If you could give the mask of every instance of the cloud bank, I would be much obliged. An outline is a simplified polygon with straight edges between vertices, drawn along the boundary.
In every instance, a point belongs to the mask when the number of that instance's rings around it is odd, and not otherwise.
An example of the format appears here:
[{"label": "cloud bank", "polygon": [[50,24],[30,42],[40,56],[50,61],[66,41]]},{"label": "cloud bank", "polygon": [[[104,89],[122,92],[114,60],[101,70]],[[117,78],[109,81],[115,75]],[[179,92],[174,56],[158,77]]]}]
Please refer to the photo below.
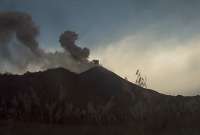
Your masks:
[{"label": "cloud bank", "polygon": [[106,47],[100,47],[92,52],[92,58],[99,58],[103,65],[112,70],[123,77],[127,77],[129,81],[134,82],[136,78],[135,73],[137,69],[141,70],[143,74],[147,76],[148,82],[147,81],[148,88],[156,89],[158,91],[163,93],[177,95],[177,94],[190,95],[194,95],[200,93],[200,76],[200,56],[199,58],[200,50],[200,42],[199,37],[195,37],[186,41],[180,41],[175,38],[165,39],[160,40],[152,35],[155,34],[147,33],[139,33],[132,36],[127,37],[117,42],[114,42]]}]

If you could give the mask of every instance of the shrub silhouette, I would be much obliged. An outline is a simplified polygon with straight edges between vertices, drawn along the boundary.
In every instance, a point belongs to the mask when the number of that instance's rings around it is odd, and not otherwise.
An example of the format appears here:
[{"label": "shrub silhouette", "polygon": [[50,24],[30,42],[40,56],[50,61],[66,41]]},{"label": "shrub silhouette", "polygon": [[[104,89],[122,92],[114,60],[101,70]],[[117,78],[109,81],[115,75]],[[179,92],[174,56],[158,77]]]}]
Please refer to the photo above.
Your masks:
[{"label": "shrub silhouette", "polygon": [[137,68],[136,75],[136,79],[135,83],[139,86],[144,87],[142,88],[147,88],[147,79],[146,75],[145,77],[142,75],[140,70],[138,69]]}]

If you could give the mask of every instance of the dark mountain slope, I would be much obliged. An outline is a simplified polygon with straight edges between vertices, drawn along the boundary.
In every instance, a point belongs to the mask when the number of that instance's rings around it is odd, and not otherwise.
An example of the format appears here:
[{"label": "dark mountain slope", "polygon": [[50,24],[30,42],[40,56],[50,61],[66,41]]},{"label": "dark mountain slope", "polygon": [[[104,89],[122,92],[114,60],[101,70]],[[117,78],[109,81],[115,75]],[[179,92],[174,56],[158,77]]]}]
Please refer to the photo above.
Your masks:
[{"label": "dark mountain slope", "polygon": [[0,87],[1,97],[4,98],[8,97],[12,98],[12,96],[16,96],[19,93],[25,93],[31,90],[33,90],[37,92],[37,94],[42,95],[46,95],[46,97],[56,96],[58,94],[58,90],[61,86],[65,88],[66,89],[74,89],[74,84],[76,81],[76,74],[73,73],[61,68],[57,68],[59,69],[51,69],[44,72],[31,73],[27,73],[23,75],[1,75],[0,78]]},{"label": "dark mountain slope", "polygon": [[152,90],[147,90],[140,87],[120,77],[114,73],[102,67],[95,67],[79,75],[79,83],[78,87],[83,88],[84,88],[84,92],[88,90],[91,91],[87,94],[90,95],[90,92],[94,92],[100,96],[102,97],[111,96],[118,96],[122,98],[124,93],[128,93],[132,97],[138,95],[145,96],[158,96],[163,95]]},{"label": "dark mountain slope", "polygon": [[180,129],[180,130],[188,128],[196,130],[200,129],[199,123],[200,121],[200,96],[189,97],[164,95],[152,90],[142,88],[120,77],[114,73],[100,66],[89,70],[80,74],[73,73],[63,68],[51,69],[43,72],[31,73],[27,73],[23,75],[0,75],[0,120],[14,119],[18,121],[39,122],[49,123],[76,124],[82,125],[89,124],[113,125],[114,124],[124,125],[125,124],[132,125],[135,129],[145,131],[151,130],[152,131],[156,130],[159,131]]}]

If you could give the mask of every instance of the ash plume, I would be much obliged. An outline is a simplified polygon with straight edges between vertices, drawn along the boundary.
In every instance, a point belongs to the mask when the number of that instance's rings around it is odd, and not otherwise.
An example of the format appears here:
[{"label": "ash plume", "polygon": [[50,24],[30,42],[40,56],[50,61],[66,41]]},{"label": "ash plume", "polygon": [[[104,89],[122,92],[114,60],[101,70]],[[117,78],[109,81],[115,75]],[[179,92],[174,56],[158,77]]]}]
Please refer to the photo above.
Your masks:
[{"label": "ash plume", "polygon": [[81,48],[76,45],[75,42],[78,38],[78,34],[74,32],[70,31],[66,31],[62,33],[59,40],[61,45],[65,51],[53,52],[55,53],[46,52],[40,48],[39,44],[37,41],[37,37],[39,33],[39,29],[38,28],[33,21],[31,16],[29,14],[20,12],[0,12],[0,72],[5,72],[18,73],[20,74],[29,71],[33,71],[44,70],[50,68],[63,67],[73,72],[77,72],[79,73],[84,71],[96,65],[88,60],[90,52],[88,48]]},{"label": "ash plume", "polygon": [[36,38],[38,36],[39,32],[38,28],[34,23],[31,16],[25,13],[19,12],[2,12],[4,13],[0,13],[0,40],[1,44],[6,44],[11,40],[13,35],[15,35],[17,40],[18,40],[24,45],[30,49],[33,53],[38,54],[39,50],[38,45]]},{"label": "ash plume", "polygon": [[78,34],[74,32],[70,31],[65,31],[65,32],[61,34],[59,41],[60,42],[62,47],[66,50],[69,51],[72,56],[73,57],[78,60],[84,60],[88,58],[90,53],[90,52],[88,48],[83,48],[83,49],[79,47],[75,44],[75,42],[78,38]]}]

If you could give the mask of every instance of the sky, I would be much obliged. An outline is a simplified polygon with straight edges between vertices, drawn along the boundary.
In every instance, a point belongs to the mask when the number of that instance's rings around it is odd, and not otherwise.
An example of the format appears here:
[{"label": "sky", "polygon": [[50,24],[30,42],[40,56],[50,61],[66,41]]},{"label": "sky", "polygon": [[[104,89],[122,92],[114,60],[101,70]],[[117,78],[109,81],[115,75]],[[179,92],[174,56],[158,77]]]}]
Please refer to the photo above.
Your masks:
[{"label": "sky", "polygon": [[177,95],[179,94],[190,95],[200,94],[200,33],[200,18],[199,14],[200,10],[200,0],[0,0],[0,11],[20,11],[28,13],[32,15],[34,21],[40,29],[40,34],[38,38],[40,45],[43,48],[48,51],[52,51],[61,49],[58,44],[59,35],[66,30],[71,30],[79,33],[78,45],[87,47],[91,49],[91,59],[95,58],[100,59],[100,63],[104,66],[123,77],[127,77],[129,81],[135,82],[135,73],[137,69],[140,69],[143,75],[147,77],[147,87],[156,90],[161,93]]}]

